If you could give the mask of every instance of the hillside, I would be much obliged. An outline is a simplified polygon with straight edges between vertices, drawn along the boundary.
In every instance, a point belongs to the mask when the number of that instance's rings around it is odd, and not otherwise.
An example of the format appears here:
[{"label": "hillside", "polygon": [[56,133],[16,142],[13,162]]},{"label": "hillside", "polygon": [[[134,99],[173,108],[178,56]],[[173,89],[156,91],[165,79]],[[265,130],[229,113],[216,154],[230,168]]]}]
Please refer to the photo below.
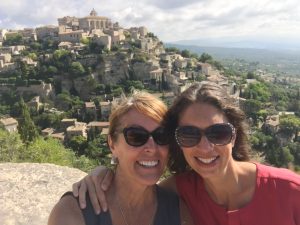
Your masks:
[{"label": "hillside", "polygon": [[175,47],[181,49],[181,50],[186,49],[192,52],[196,53],[200,55],[205,52],[211,55],[215,58],[220,61],[226,66],[226,64],[232,64],[234,60],[245,60],[249,62],[256,62],[260,65],[260,69],[264,69],[272,67],[274,71],[275,70],[282,73],[286,73],[290,75],[295,75],[300,77],[300,51],[292,51],[276,49],[272,50],[268,49],[242,48],[235,48],[213,47],[204,47],[197,45],[188,45],[172,43],[168,43],[164,45],[167,47]]}]

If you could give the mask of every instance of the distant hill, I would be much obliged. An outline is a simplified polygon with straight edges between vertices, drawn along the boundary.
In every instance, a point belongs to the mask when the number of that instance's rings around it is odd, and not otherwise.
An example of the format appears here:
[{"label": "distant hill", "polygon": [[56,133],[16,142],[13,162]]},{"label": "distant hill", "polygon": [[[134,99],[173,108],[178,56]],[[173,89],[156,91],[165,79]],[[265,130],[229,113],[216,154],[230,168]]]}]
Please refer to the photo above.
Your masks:
[{"label": "distant hill", "polygon": [[270,65],[277,68],[279,71],[295,75],[300,75],[300,51],[280,50],[257,49],[253,48],[236,48],[214,47],[206,47],[195,45],[187,45],[172,43],[166,43],[164,47],[175,47],[181,50],[186,49],[192,52],[200,55],[205,52],[213,56],[213,58],[222,62],[225,62],[229,60],[243,59],[249,62],[258,62],[262,64]]}]

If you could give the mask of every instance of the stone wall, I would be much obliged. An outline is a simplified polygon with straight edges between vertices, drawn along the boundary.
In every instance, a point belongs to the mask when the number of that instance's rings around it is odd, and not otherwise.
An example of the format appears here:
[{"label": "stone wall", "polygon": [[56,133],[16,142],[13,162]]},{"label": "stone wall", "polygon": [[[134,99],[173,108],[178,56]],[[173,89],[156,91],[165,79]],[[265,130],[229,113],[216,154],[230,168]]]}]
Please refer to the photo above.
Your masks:
[{"label": "stone wall", "polygon": [[85,176],[85,173],[77,169],[59,166],[51,164],[23,163],[0,163],[0,225],[46,225],[47,223],[48,217],[53,207],[60,198],[61,195],[65,192],[72,189],[72,184]]}]

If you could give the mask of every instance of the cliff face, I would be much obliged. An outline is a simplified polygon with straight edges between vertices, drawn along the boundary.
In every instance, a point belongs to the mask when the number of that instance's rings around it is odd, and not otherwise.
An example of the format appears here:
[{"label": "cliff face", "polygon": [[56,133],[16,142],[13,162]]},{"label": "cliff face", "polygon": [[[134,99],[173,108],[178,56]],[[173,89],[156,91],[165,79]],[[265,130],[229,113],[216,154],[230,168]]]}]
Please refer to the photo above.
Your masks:
[{"label": "cliff face", "polygon": [[47,164],[25,163],[0,163],[0,225],[46,225],[47,223],[48,217],[53,207],[60,198],[63,193],[72,189],[72,184],[85,176],[85,173],[77,169]]}]

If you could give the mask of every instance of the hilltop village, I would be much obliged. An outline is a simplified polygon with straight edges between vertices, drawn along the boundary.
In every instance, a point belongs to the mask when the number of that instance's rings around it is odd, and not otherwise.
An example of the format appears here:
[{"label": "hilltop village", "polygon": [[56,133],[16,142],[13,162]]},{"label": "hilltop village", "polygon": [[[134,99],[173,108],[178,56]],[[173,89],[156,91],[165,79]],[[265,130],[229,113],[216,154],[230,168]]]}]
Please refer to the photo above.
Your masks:
[{"label": "hilltop village", "polygon": [[[263,78],[258,79],[257,75],[252,72],[243,75],[230,73],[208,54],[204,53],[200,56],[186,50],[180,51],[175,48],[165,48],[163,42],[144,26],[138,27],[123,28],[118,22],[112,22],[109,18],[101,16],[93,9],[88,16],[81,18],[70,16],[59,18],[57,27],[52,25],[18,30],[0,29],[0,64],[1,124],[8,132],[16,132],[21,127],[20,123],[24,124],[24,115],[22,109],[27,109],[40,135],[57,139],[69,148],[73,149],[78,155],[84,155],[89,143],[99,136],[105,139],[109,128],[108,118],[114,104],[117,104],[123,93],[129,93],[134,89],[144,89],[162,98],[167,104],[171,103],[176,96],[196,81],[204,82],[211,81],[222,85],[245,111],[249,117],[250,124],[259,129],[263,129],[269,134],[273,135],[283,148],[294,142],[296,147],[290,147],[289,151],[299,146],[300,129],[294,129],[287,135],[280,123],[280,115],[291,115],[298,120],[297,113],[300,108],[299,102],[300,98],[299,89],[293,89],[295,100],[294,109],[290,110],[289,106],[278,108],[256,102],[255,88],[260,87]],[[269,140],[256,140],[257,148],[261,151]],[[289,152],[294,158],[288,162],[300,161],[300,155],[296,156]],[[253,131],[257,135],[262,138],[261,133]]]}]

